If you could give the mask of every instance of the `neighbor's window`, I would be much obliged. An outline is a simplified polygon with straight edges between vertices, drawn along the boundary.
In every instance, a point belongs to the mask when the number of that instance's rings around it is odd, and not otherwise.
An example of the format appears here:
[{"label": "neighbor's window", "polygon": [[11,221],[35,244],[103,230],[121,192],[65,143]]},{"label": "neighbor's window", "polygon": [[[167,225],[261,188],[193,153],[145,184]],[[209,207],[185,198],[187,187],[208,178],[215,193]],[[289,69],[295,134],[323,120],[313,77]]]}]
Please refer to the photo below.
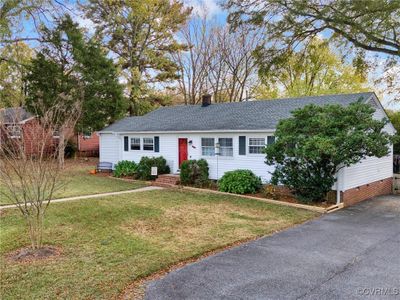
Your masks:
[{"label": "neighbor's window", "polygon": [[214,156],[215,154],[215,149],[214,138],[202,138],[201,141],[202,151],[202,155],[205,156]]},{"label": "neighbor's window", "polygon": [[219,138],[220,150],[220,156],[233,156],[233,139],[231,138]]},{"label": "neighbor's window", "polygon": [[133,150],[140,150],[140,138],[131,138],[130,149]]},{"label": "neighbor's window", "polygon": [[265,138],[249,138],[249,154],[259,154],[263,153],[263,150],[265,146]]},{"label": "neighbor's window", "polygon": [[60,134],[59,130],[55,129],[53,132],[53,138],[58,139],[56,138],[60,138]]},{"label": "neighbor's window", "polygon": [[18,125],[13,125],[11,126],[10,127],[10,131],[9,129],[10,135],[10,137],[13,138],[20,138],[21,136],[21,127]]},{"label": "neighbor's window", "polygon": [[152,138],[143,138],[143,150],[152,151],[154,150],[154,139]]}]

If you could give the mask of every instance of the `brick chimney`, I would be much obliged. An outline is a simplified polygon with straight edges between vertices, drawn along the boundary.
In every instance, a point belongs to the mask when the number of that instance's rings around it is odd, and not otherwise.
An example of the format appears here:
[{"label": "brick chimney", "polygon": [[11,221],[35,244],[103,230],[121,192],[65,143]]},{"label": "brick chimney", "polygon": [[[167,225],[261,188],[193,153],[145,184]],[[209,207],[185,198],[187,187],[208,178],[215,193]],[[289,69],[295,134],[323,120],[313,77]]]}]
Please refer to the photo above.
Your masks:
[{"label": "brick chimney", "polygon": [[202,96],[202,107],[207,107],[205,106],[211,105],[211,100],[212,96],[210,94],[206,94]]}]

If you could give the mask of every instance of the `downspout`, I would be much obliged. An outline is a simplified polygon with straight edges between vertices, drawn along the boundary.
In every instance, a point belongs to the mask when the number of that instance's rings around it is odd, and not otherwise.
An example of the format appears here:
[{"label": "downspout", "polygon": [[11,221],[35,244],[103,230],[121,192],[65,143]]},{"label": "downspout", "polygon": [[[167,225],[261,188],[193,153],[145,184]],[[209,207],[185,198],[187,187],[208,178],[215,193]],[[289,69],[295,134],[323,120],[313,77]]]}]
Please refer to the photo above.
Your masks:
[{"label": "downspout", "polygon": [[336,205],[339,205],[341,202],[341,190],[343,187],[342,180],[343,182],[343,168],[342,168],[337,172],[336,189]]},{"label": "downspout", "polygon": [[337,174],[336,189],[336,205],[339,205],[341,200],[340,190],[339,183],[339,174]]}]

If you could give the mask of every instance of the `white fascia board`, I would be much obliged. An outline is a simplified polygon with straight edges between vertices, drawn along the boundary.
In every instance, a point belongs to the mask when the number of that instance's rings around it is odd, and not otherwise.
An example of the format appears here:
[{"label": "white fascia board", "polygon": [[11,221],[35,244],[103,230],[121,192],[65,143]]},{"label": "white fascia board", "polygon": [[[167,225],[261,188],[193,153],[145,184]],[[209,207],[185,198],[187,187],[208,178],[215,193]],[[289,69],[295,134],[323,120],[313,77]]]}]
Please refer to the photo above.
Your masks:
[{"label": "white fascia board", "polygon": [[397,132],[393,125],[390,121],[390,119],[387,114],[386,111],[379,100],[379,99],[375,93],[374,91],[373,94],[373,95],[367,99],[365,103],[367,103],[372,99],[380,108],[384,113],[386,117],[389,121],[389,125],[393,131],[394,134],[398,133]]},{"label": "white fascia board", "polygon": [[184,133],[188,134],[193,133],[245,133],[258,132],[263,133],[261,132],[271,133],[275,132],[275,129],[266,129],[258,130],[260,129],[256,130],[203,130],[183,131],[128,131],[120,132],[106,131],[100,132],[100,134],[102,133],[125,134],[172,134],[170,133],[177,134]]}]

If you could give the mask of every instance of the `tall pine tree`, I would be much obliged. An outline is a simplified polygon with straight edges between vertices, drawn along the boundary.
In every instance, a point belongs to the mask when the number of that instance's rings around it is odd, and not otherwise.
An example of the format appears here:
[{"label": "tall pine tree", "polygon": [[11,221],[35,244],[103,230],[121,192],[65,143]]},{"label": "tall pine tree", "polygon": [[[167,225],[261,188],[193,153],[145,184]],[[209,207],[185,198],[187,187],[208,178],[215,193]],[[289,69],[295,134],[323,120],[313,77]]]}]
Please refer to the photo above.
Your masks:
[{"label": "tall pine tree", "polygon": [[[117,70],[111,59],[107,57],[106,53],[94,39],[86,39],[76,23],[67,15],[63,19],[59,20],[56,27],[51,30],[46,28],[43,33],[47,42],[43,47],[35,59],[33,59],[26,77],[28,94],[27,101],[27,107],[33,109],[38,101],[44,101],[45,107],[49,107],[56,101],[74,101],[74,99],[82,98],[82,115],[77,125],[79,131],[98,130],[122,117],[126,111],[126,100],[123,96],[122,86],[118,82]],[[69,95],[69,97],[60,97],[60,95]]]}]

